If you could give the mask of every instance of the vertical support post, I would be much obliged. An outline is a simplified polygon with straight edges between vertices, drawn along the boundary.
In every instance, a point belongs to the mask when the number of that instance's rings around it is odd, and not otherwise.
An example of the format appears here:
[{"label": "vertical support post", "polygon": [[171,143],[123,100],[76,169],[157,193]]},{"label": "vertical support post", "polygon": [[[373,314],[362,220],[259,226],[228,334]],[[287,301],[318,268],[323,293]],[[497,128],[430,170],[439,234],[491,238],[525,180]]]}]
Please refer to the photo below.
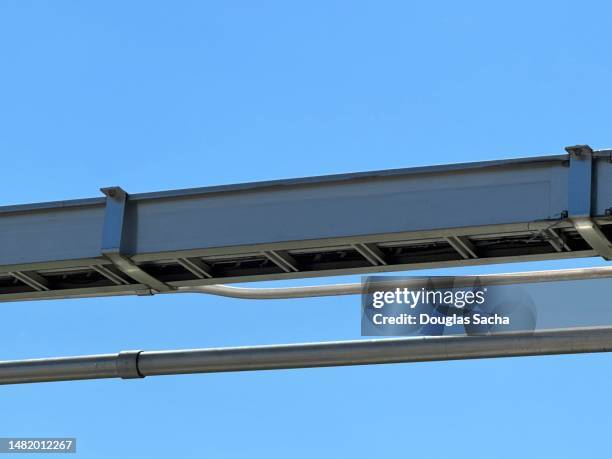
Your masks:
[{"label": "vertical support post", "polygon": [[102,245],[101,250],[103,255],[110,253],[121,253],[123,233],[123,226],[125,210],[127,198],[127,194],[121,187],[108,187],[100,189],[106,196],[106,207],[102,235]]},{"label": "vertical support post", "polygon": [[587,145],[580,145],[565,148],[569,155],[570,165],[568,183],[568,213],[570,218],[591,217],[592,207],[592,183],[593,153],[592,149]]},{"label": "vertical support post", "polygon": [[170,286],[162,282],[144,271],[126,256],[122,252],[122,246],[125,210],[128,196],[126,192],[119,187],[109,187],[100,189],[106,196],[106,208],[103,226],[102,242],[101,253],[107,258],[121,271],[136,281],[149,287],[152,291],[163,292],[171,290]]},{"label": "vertical support post", "polygon": [[580,145],[566,148],[570,158],[570,165],[568,181],[568,215],[574,224],[575,228],[584,240],[602,257],[607,260],[612,260],[612,244],[592,218],[593,164],[593,150],[587,145]]}]

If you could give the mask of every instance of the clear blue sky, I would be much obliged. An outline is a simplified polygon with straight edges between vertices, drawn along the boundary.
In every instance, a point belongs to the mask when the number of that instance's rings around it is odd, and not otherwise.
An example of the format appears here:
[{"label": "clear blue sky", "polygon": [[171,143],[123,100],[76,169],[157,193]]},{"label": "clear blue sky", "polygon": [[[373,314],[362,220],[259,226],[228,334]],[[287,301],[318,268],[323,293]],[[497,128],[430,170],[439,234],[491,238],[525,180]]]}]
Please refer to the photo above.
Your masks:
[{"label": "clear blue sky", "polygon": [[[587,142],[597,149],[611,145],[612,7],[604,2],[336,2],[95,2],[3,0],[0,5],[0,147],[2,187],[0,205],[97,196],[99,187],[117,185],[135,192],[365,170],[557,153],[565,146]],[[369,457],[396,454],[432,457],[598,457],[609,453],[611,355],[589,355],[150,378],[136,381],[111,380],[0,387],[0,436],[78,436],[80,458],[242,457]],[[268,303],[179,295],[167,297],[99,299],[3,304],[0,359],[114,352],[125,349],[164,349],[356,338],[359,333],[359,300],[353,297]],[[586,265],[600,262],[577,260],[570,262],[463,270],[475,272]]]}]

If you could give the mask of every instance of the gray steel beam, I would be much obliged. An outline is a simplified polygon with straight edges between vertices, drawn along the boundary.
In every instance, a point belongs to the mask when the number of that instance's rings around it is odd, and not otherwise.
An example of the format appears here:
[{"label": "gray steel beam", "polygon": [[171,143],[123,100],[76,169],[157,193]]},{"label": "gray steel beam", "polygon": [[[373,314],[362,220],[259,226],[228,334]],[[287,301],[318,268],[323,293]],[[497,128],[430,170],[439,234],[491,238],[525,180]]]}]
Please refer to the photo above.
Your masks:
[{"label": "gray steel beam", "polygon": [[[110,284],[120,285],[121,279],[159,293],[183,286],[351,274],[592,256],[610,256],[606,235],[612,223],[612,151],[577,147],[562,155],[350,174],[129,195],[117,187],[105,189],[106,198],[0,207],[0,301],[41,297],[45,283],[26,283],[33,291],[18,291],[2,283],[3,273],[38,273],[44,282],[48,273],[55,275],[81,268],[95,269]],[[218,257],[237,263],[253,254],[267,257],[278,269],[264,263],[259,271],[254,265],[239,273],[216,263]],[[329,262],[325,266],[303,255],[316,249],[323,260],[340,245],[357,253],[346,258],[351,263]],[[519,238],[526,234],[527,242],[493,253],[480,239]],[[108,265],[110,260],[126,276],[117,278],[96,267]],[[595,230],[574,228],[574,222],[583,217],[593,222]],[[425,240],[439,243],[436,250],[421,253],[418,248]],[[397,258],[388,244],[403,243],[407,250]],[[162,267],[170,262],[178,266],[166,278]],[[548,231],[553,223],[557,239]],[[95,295],[102,281],[89,291]],[[529,237],[542,234],[542,242]],[[52,281],[46,287],[55,293]],[[65,289],[66,296],[72,295],[70,287]]]},{"label": "gray steel beam", "polygon": [[[558,219],[560,214],[568,209],[568,155],[395,170],[225,186],[155,193],[130,194],[124,204],[123,223],[119,224],[117,218],[105,221],[105,204],[114,204],[114,199],[94,199],[16,206],[0,207],[0,267],[81,260],[100,257],[100,237],[102,232],[106,251],[119,250],[137,262],[167,256],[171,258],[219,253],[235,250],[256,252],[283,245],[298,246],[303,242],[316,247],[320,240],[326,246],[356,239],[360,243],[369,237],[389,239],[402,234],[420,236],[425,233],[440,235],[445,231],[487,227],[494,231],[505,226],[520,225]],[[598,214],[605,215],[605,206],[612,206],[612,189],[607,186]],[[598,159],[597,166],[603,176],[612,179],[612,164]],[[123,227],[120,238],[115,228]]]},{"label": "gray steel beam", "polygon": [[111,378],[129,379],[150,376],[182,374],[285,369],[419,362],[486,358],[605,352],[612,352],[612,327],[592,328],[537,331],[528,333],[503,333],[486,336],[453,336],[385,339],[223,348],[165,351],[128,351],[115,354],[0,362],[0,384],[9,384]]}]

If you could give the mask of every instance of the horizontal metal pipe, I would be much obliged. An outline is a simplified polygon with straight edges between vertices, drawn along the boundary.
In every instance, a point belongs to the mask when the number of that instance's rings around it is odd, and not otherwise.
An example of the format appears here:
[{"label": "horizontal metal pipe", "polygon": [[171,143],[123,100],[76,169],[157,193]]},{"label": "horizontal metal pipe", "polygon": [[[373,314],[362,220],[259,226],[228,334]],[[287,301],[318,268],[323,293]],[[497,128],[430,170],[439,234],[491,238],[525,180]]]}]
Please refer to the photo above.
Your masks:
[{"label": "horizontal metal pipe", "polygon": [[[455,287],[471,287],[477,278],[482,285],[504,285],[594,279],[612,278],[612,266],[600,267],[509,273],[446,277],[439,276],[433,277],[415,277],[406,281],[403,285],[411,284],[415,287],[426,286],[428,281],[433,278],[439,281],[446,279]],[[253,288],[235,287],[224,285],[214,285],[190,287],[179,287],[177,291],[185,293],[204,293],[228,297],[244,299],[284,299],[349,295],[356,295],[362,293],[362,283],[353,283],[351,284],[342,284],[294,287],[268,288]],[[389,281],[390,286],[393,286],[393,281]]]},{"label": "horizontal metal pipe", "polygon": [[157,375],[238,371],[320,367],[430,361],[519,356],[612,351],[612,327],[563,330],[554,330],[526,333],[507,333],[485,336],[455,336],[381,339],[247,347],[176,351],[144,352],[140,355],[139,368],[142,375]]},{"label": "horizontal metal pipe", "polygon": [[455,336],[383,339],[261,346],[168,351],[134,352],[89,356],[0,362],[0,384],[7,384],[54,381],[120,377],[141,377],[159,375],[299,368],[415,362],[502,357],[602,352],[612,352],[612,327],[591,327],[523,333],[503,333],[487,336]]},{"label": "horizontal metal pipe", "polygon": [[355,295],[360,294],[362,286],[359,282],[352,284],[339,284],[296,287],[266,288],[255,288],[235,287],[224,285],[213,285],[193,287],[179,287],[178,292],[187,293],[203,293],[233,298],[246,299],[282,299],[305,298],[329,296],[350,295]]},{"label": "horizontal metal pipe", "polygon": [[36,359],[0,362],[0,384],[9,384],[74,380],[111,378],[118,377],[117,368],[117,360],[118,354],[105,354],[101,355]]}]

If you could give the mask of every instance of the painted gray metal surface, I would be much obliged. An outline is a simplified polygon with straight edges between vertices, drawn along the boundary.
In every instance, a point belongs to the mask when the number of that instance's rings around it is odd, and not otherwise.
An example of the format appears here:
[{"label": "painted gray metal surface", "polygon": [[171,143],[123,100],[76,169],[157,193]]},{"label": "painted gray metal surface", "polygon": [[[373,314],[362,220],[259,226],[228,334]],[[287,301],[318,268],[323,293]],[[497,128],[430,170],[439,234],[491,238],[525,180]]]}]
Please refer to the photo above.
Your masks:
[{"label": "painted gray metal surface", "polygon": [[[577,232],[572,218],[588,218],[605,239],[612,206],[612,165],[609,150],[593,152],[589,149],[562,155],[487,162],[414,168],[129,195],[122,201],[112,197],[0,207],[0,272],[16,279],[14,289],[7,280],[0,287],[0,302],[19,299],[63,297],[54,286],[58,273],[89,269],[97,276],[85,296],[104,294],[112,284],[120,291],[166,291],[183,286],[397,270],[602,255],[607,239],[594,248]],[[27,290],[23,284],[28,272],[50,279],[50,292]],[[62,289],[66,296],[79,296],[76,286]],[[491,252],[490,247],[502,247],[505,237],[509,248]],[[334,262],[319,262],[334,251]],[[392,246],[405,245],[401,254]],[[256,267],[260,256],[262,269]],[[521,248],[511,238],[521,241]]]},{"label": "painted gray metal surface", "polygon": [[592,151],[589,147],[583,146],[567,148],[570,155],[570,167],[568,177],[568,213],[570,217],[590,217],[592,214],[593,201],[592,197],[593,187],[593,183],[592,179],[593,173],[593,164]]},{"label": "painted gray metal surface", "polygon": [[[568,167],[555,158],[549,162],[501,163],[499,167],[446,169],[441,172],[406,173],[387,176],[344,176],[337,181],[305,182],[300,180],[257,184],[244,190],[229,188],[215,193],[205,189],[200,193],[190,192],[137,197],[129,200],[124,235],[124,249],[127,254],[146,254],[306,240],[515,223],[555,219],[568,208],[567,193]],[[83,206],[61,205],[49,208],[5,211],[0,207],[0,266],[8,265],[95,257],[99,256],[105,205],[101,202]],[[606,205],[612,206],[612,195]]]},{"label": "painted gray metal surface", "polygon": [[[549,161],[493,162],[489,167],[425,168],[418,174],[409,169],[393,173],[349,174],[333,179],[264,182],[245,187],[225,187],[135,196],[129,199],[124,237],[124,251],[129,254],[153,253],[317,239],[510,223],[553,219],[568,208],[567,193],[568,167],[563,165],[567,158],[552,157]],[[61,204],[53,207],[15,206],[0,209],[0,265],[99,256],[104,215],[104,200],[85,205]]]}]

